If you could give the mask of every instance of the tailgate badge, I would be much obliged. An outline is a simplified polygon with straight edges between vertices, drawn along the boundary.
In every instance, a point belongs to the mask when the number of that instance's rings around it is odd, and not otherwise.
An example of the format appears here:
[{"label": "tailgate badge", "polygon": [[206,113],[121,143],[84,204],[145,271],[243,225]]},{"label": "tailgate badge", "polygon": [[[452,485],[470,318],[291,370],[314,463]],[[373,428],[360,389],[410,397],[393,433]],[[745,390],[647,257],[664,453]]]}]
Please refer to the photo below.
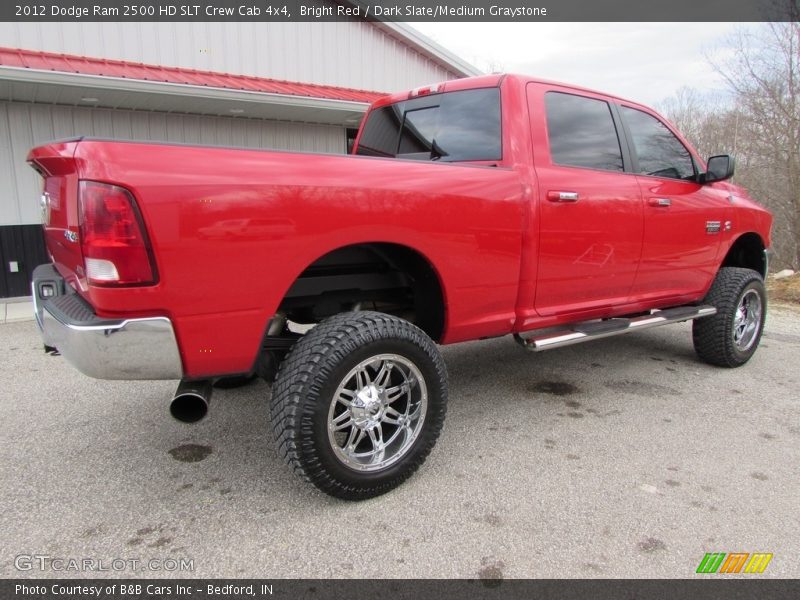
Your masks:
[{"label": "tailgate badge", "polygon": [[64,232],[64,237],[69,241],[75,243],[78,241],[78,233],[67,229]]},{"label": "tailgate badge", "polygon": [[40,204],[41,218],[42,222],[45,226],[49,225],[50,221],[51,203],[51,198],[49,192],[43,192],[40,198]]}]

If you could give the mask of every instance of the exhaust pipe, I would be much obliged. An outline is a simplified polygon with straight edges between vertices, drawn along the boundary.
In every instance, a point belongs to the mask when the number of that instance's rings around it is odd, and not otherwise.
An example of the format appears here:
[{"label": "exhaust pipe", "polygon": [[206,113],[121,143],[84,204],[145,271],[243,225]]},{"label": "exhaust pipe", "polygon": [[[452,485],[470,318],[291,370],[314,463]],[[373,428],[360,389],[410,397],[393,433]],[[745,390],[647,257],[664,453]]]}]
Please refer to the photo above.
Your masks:
[{"label": "exhaust pipe", "polygon": [[208,411],[212,390],[212,382],[207,380],[195,381],[185,381],[180,382],[170,406],[170,412],[173,417],[178,420],[185,423],[194,423],[199,421],[205,417]]}]

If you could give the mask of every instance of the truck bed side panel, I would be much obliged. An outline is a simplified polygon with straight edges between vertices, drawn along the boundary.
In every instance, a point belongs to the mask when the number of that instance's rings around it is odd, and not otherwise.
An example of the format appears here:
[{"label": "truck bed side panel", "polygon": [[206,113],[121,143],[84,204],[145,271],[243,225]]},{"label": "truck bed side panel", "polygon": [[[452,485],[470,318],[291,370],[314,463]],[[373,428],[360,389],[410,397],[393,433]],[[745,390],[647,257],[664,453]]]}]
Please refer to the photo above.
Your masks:
[{"label": "truck bed side panel", "polygon": [[522,187],[515,171],[501,168],[329,155],[317,155],[87,140],[80,143],[76,152],[81,177],[125,186],[135,195],[153,245],[161,279],[156,286],[121,289],[89,287],[87,297],[101,316],[167,314],[174,321],[188,376],[249,370],[267,323],[297,276],[317,258],[340,247],[365,242],[386,242],[406,245],[426,256],[438,274],[446,297],[446,343],[509,332],[512,328],[518,283],[523,212]]}]

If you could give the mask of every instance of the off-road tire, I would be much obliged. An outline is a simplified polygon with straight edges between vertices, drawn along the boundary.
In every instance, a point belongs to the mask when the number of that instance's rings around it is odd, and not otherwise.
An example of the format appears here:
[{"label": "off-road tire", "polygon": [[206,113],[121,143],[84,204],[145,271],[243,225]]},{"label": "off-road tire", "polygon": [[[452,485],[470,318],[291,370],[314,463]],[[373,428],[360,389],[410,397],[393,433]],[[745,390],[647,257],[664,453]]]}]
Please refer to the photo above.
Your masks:
[{"label": "off-road tire", "polygon": [[[271,406],[271,422],[279,453],[297,474],[331,496],[348,500],[361,500],[384,494],[401,484],[421,466],[431,451],[441,431],[446,413],[447,393],[447,376],[445,364],[435,344],[424,332],[409,322],[390,315],[366,311],[339,314],[320,323],[298,341],[280,366],[272,391]],[[342,463],[329,439],[329,412],[334,396],[348,373],[363,361],[389,353],[411,362],[422,376],[427,392],[427,408],[414,440],[395,463],[376,471],[360,472]]]},{"label": "off-road tire", "polygon": [[[703,303],[717,307],[716,315],[693,320],[693,342],[697,355],[704,361],[712,365],[731,368],[742,366],[752,357],[758,346],[763,330],[767,306],[766,292],[763,280],[759,273],[750,269],[734,267],[723,267],[719,271]],[[758,328],[749,346],[745,349],[738,348],[734,338],[734,329],[736,316],[743,298],[748,294],[752,297],[754,292],[760,300],[760,314],[757,320]]]}]

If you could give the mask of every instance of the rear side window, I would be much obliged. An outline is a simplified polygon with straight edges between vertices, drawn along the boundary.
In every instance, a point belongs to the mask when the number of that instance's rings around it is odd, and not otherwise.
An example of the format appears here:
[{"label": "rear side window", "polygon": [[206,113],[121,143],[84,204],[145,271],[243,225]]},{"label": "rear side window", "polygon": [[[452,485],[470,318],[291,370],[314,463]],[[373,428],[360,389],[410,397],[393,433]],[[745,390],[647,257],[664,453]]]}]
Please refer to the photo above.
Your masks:
[{"label": "rear side window", "polygon": [[616,171],[623,171],[623,160],[618,136],[609,105],[604,101],[586,97],[556,92],[548,92],[545,96],[546,117],[551,156],[554,163],[561,165]]},{"label": "rear side window", "polygon": [[686,180],[694,179],[695,173],[693,161],[689,152],[673,133],[662,122],[651,115],[636,109],[622,106],[622,115],[630,132],[635,152],[638,158],[639,172],[647,175]]},{"label": "rear side window", "polygon": [[361,155],[391,157],[422,160],[435,160],[443,162],[501,160],[500,92],[498,88],[488,88],[444,93],[400,102],[370,112],[361,137],[356,153]]}]

